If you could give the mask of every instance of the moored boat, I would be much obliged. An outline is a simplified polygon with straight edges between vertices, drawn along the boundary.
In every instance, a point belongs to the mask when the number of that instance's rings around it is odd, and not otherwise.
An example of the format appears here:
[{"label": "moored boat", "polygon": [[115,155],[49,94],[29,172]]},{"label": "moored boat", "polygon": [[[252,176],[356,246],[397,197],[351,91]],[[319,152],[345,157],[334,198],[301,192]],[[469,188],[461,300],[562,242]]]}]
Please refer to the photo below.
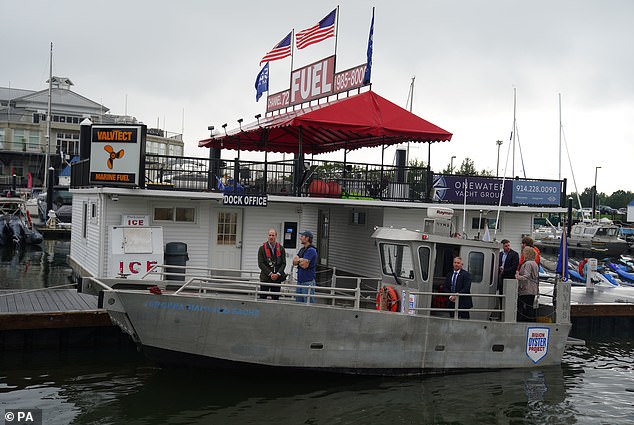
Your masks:
[{"label": "moored boat", "polygon": [[[103,288],[103,305],[115,323],[132,336],[148,356],[163,362],[197,359],[218,367],[256,367],[307,370],[379,375],[413,375],[463,369],[517,368],[560,364],[570,329],[570,285],[557,282],[557,301],[540,309],[540,323],[516,322],[517,282],[509,279],[504,282],[504,295],[496,295],[499,243],[449,237],[449,227],[437,226],[438,232],[422,232],[403,229],[377,228],[372,236],[379,250],[381,275],[368,286],[368,280],[346,276],[334,276],[330,284],[315,287],[315,303],[297,302],[294,283],[283,284],[280,300],[259,299],[259,281],[219,279],[190,276],[174,291],[161,280],[148,281],[149,289],[112,289],[113,284],[122,280],[94,281]],[[472,275],[470,319],[457,319],[450,315],[460,309],[447,309],[442,300],[448,295],[441,287],[454,255],[460,255]],[[380,295],[385,287],[389,289],[392,303],[382,303]]]},{"label": "moored boat", "polygon": [[[607,220],[602,219],[594,222],[583,222],[572,225],[571,233],[568,237],[569,250],[571,256],[577,255],[584,256],[617,257],[624,253],[630,248],[630,244],[619,236],[620,227]],[[560,235],[550,234],[542,234],[536,233],[535,244],[542,250],[546,250],[550,249],[554,251],[559,250],[560,240]]]},{"label": "moored boat", "polygon": [[41,243],[43,239],[42,234],[35,230],[30,215],[27,211],[25,202],[23,199],[15,197],[4,197],[0,199],[0,244],[4,246],[21,246]]}]

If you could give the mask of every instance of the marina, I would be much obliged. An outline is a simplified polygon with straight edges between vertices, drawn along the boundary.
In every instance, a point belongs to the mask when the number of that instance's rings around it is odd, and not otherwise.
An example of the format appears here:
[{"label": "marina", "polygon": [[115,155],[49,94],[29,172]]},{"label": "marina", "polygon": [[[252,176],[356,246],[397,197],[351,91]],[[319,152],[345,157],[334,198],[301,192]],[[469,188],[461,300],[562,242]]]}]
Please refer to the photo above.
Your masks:
[{"label": "marina", "polygon": [[[595,77],[620,57],[612,39],[626,40],[627,7],[551,8],[546,15],[526,7],[378,5],[375,46],[375,8],[351,2],[344,14],[339,6],[275,4],[250,14],[232,5],[121,5],[97,11],[11,6],[5,30],[17,36],[7,59],[8,87],[0,87],[0,399],[6,423],[21,423],[25,411],[35,424],[198,423],[274,424],[583,423],[634,423],[634,341],[634,264],[631,225],[634,219],[631,181],[619,174],[631,152],[627,131],[618,120],[629,100],[621,68],[612,71],[611,85]],[[31,38],[56,33],[56,61],[77,74],[72,79],[54,74],[51,41],[45,90],[32,83],[37,65]],[[564,131],[559,93],[559,154],[553,141],[552,94],[561,87],[572,91],[566,111],[573,120],[570,150]],[[95,30],[110,40],[103,49],[86,48],[79,34]],[[496,93],[514,87],[510,136],[501,114],[511,115],[509,99]],[[598,140],[611,141],[619,155],[595,155]],[[40,16],[50,17],[28,31],[14,25]],[[124,95],[123,112],[117,115],[102,103],[120,104]],[[397,86],[410,83],[404,108]],[[242,32],[229,40],[237,22],[244,24]],[[70,40],[59,25],[76,28]],[[583,170],[579,188],[572,167]],[[562,170],[562,147],[571,170]],[[569,46],[566,56],[557,54],[556,46]],[[415,73],[421,76],[415,105]],[[554,24],[566,17],[567,32]],[[585,183],[592,169],[595,185]]]}]

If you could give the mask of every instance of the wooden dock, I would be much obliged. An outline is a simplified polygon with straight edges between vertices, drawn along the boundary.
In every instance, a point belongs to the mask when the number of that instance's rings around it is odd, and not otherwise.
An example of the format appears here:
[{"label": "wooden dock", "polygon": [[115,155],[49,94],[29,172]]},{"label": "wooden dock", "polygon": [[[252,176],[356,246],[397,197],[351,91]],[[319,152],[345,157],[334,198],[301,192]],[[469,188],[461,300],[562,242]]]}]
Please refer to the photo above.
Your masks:
[{"label": "wooden dock", "polygon": [[42,290],[11,290],[0,291],[0,350],[38,348],[59,348],[64,347],[118,345],[129,344],[129,338],[121,333],[118,328],[112,324],[106,311],[97,307],[97,297],[79,293],[74,289],[46,289]]},{"label": "wooden dock", "polygon": [[43,235],[45,239],[49,240],[50,239],[70,239],[71,233],[71,229],[68,227],[49,227],[44,225],[38,226],[36,225],[37,230]]},{"label": "wooden dock", "polygon": [[572,287],[571,296],[571,319],[573,326],[571,333],[575,337],[587,339],[630,336],[634,334],[634,288],[630,287],[611,288],[603,287],[594,287],[590,292],[584,287]]}]

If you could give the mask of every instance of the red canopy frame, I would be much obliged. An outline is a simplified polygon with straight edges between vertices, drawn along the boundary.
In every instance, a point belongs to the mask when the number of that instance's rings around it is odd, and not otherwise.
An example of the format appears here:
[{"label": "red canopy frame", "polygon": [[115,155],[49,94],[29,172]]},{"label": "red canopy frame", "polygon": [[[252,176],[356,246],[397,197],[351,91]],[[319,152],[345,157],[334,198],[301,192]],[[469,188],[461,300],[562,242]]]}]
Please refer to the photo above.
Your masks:
[{"label": "red canopy frame", "polygon": [[372,91],[368,91],[356,95],[276,115],[269,116],[229,132],[199,141],[199,147],[301,154],[318,154],[336,151],[343,149],[350,150],[409,142],[434,142],[451,141],[452,134],[389,101]]}]

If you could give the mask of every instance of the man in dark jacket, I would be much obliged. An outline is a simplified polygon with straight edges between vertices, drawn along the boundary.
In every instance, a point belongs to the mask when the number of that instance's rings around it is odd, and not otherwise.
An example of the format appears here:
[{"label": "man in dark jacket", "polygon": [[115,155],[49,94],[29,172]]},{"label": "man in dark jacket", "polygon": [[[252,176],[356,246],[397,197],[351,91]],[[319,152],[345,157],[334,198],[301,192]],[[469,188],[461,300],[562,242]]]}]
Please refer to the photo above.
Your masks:
[{"label": "man in dark jacket", "polygon": [[[268,232],[268,239],[259,247],[258,254],[258,265],[261,271],[260,276],[260,282],[280,284],[286,279],[285,269],[286,265],[286,260],[285,249],[280,243],[276,241],[277,235],[277,231],[271,227]],[[266,285],[262,284],[260,290],[271,292],[271,297],[274,301],[279,299],[280,285]],[[267,294],[260,294],[259,297],[263,299],[267,299]]]},{"label": "man in dark jacket", "polygon": [[[470,294],[471,278],[471,274],[462,268],[463,264],[461,257],[455,257],[453,261],[453,271],[446,276],[445,282],[443,288],[443,292],[454,294],[459,293],[461,296],[451,295],[450,294],[447,308],[454,308],[456,299],[458,297],[459,308],[460,310],[473,308],[472,298],[461,294]],[[458,317],[462,319],[470,319],[469,311],[458,311]],[[451,312],[451,317],[454,317],[453,312]]]},{"label": "man in dark jacket", "polygon": [[519,254],[510,248],[510,240],[504,239],[501,241],[503,248],[499,256],[499,271],[497,288],[500,295],[503,295],[503,279],[515,279],[515,274],[519,265]]}]

